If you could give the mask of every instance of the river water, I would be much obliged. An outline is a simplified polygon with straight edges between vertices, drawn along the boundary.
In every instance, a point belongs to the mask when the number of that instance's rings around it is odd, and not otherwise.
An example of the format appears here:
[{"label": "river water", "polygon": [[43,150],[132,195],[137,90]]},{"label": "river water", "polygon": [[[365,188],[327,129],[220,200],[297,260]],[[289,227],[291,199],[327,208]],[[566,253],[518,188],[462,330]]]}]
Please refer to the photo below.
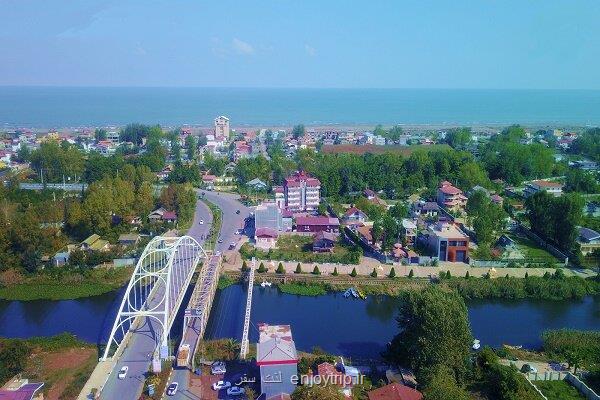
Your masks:
[{"label": "river water", "polygon": [[[256,326],[260,322],[290,324],[297,347],[301,350],[309,350],[314,346],[318,346],[329,352],[360,358],[377,356],[398,330],[395,320],[399,303],[398,299],[385,296],[370,296],[367,300],[345,299],[339,292],[315,297],[282,294],[275,288],[263,289],[257,286],[254,292],[250,339],[255,342],[258,336]],[[600,298],[587,297],[581,301],[467,301],[473,335],[485,345],[498,346],[504,343],[534,348],[540,345],[540,335],[545,329],[568,328],[591,330],[600,330]],[[49,336],[63,332],[71,332],[84,340],[96,343],[105,341],[111,328],[123,290],[94,297],[76,300],[17,302],[0,301],[0,336],[11,337]],[[246,289],[239,285],[234,285],[217,293],[207,329],[207,338],[235,337],[241,338]],[[181,321],[175,321],[174,330],[179,331]]]}]

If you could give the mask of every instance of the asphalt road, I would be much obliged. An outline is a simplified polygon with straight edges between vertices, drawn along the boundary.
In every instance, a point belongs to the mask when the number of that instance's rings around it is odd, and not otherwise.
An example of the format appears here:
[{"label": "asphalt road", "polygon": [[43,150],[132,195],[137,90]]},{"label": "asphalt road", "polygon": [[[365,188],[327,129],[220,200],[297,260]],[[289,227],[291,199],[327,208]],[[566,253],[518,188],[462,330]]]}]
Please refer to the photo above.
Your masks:
[{"label": "asphalt road", "polygon": [[[111,400],[120,399],[126,400],[130,399],[136,400],[143,389],[144,375],[149,369],[151,360],[150,353],[154,351],[156,344],[156,337],[160,332],[160,324],[154,319],[146,318],[144,325],[135,331],[128,345],[116,365],[116,369],[112,371],[102,392],[101,399]],[[197,201],[193,224],[188,231],[188,235],[192,236],[202,244],[210,228],[212,221],[212,215],[209,208],[201,201]],[[158,288],[150,303],[158,302],[164,292],[164,286]],[[122,380],[118,379],[118,372],[126,364],[129,368],[126,378]],[[200,224],[201,219],[204,223]]]},{"label": "asphalt road", "polygon": [[[246,218],[250,216],[250,209],[242,204],[237,200],[239,196],[235,194],[223,193],[208,191],[198,191],[200,196],[204,196],[209,201],[217,205],[222,211],[222,223],[219,235],[221,239],[222,243],[217,243],[215,247],[215,251],[224,251],[228,249],[231,242],[237,242],[239,236],[235,234],[237,230],[244,227]],[[188,380],[190,372],[188,369],[174,369],[169,384],[177,381],[179,385],[177,395],[168,398],[176,400],[199,400],[199,397],[191,393],[188,389]],[[192,233],[194,226],[192,226],[188,234],[195,237]],[[223,390],[220,398],[224,398],[225,391]],[[241,211],[237,215],[237,210]]]}]

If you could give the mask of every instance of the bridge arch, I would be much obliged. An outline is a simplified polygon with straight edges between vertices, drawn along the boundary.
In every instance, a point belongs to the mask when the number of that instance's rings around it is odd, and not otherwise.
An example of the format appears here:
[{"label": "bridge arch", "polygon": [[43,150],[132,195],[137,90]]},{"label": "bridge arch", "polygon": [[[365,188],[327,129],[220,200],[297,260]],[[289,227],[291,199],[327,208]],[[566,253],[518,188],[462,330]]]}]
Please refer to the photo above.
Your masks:
[{"label": "bridge arch", "polygon": [[[136,329],[142,326],[142,321],[146,320],[151,331],[156,332],[154,337],[156,344],[154,356],[163,359],[169,356],[168,341],[169,333],[184,296],[197,266],[201,260],[206,260],[208,255],[198,241],[190,236],[172,237],[156,236],[146,246],[136,265],[123,297],[104,351],[100,361],[110,359],[112,349],[116,347],[116,352],[128,339],[128,335],[134,333]],[[153,321],[157,322],[157,329],[153,329]]]}]

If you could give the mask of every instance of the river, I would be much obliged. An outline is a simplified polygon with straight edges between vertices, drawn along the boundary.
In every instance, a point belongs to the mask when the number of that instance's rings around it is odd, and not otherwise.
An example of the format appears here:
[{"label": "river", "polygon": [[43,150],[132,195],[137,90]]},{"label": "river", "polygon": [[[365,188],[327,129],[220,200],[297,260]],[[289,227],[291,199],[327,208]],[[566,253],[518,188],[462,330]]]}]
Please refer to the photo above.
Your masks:
[{"label": "river", "polygon": [[[398,299],[385,296],[370,296],[366,301],[343,298],[340,292],[314,297],[281,294],[276,288],[263,289],[257,286],[254,292],[250,340],[256,342],[257,336],[256,324],[260,322],[290,324],[297,347],[301,350],[309,350],[314,346],[318,346],[329,352],[360,358],[377,356],[397,330],[395,319],[399,303]],[[540,334],[545,330],[565,327],[588,330],[600,330],[600,298],[587,297],[580,301],[496,301],[491,300],[467,302],[473,335],[485,345],[498,346],[505,343],[535,348],[540,346]],[[113,322],[123,290],[85,299],[58,301],[34,301],[28,302],[0,301],[0,336],[11,337],[48,336],[64,332],[71,332],[80,338],[95,343],[105,341]],[[233,285],[217,293],[207,329],[207,338],[235,337],[241,339],[246,290],[240,285]],[[179,330],[181,322],[175,321],[174,330]]]}]

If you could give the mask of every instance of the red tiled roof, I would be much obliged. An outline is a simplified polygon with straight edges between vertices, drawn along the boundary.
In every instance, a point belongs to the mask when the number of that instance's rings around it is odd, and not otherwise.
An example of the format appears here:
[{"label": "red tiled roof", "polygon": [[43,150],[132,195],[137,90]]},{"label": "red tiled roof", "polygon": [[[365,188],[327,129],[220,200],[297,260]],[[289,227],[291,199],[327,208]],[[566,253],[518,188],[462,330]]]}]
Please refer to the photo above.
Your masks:
[{"label": "red tiled roof", "polygon": [[278,232],[274,229],[265,227],[261,227],[256,229],[255,234],[256,237],[266,237],[277,238],[278,236]]},{"label": "red tiled roof", "polygon": [[172,211],[165,211],[162,215],[162,219],[165,220],[172,220],[177,219],[177,217],[176,212]]},{"label": "red tiled roof", "polygon": [[361,210],[355,207],[351,207],[351,208],[347,210],[343,215],[347,217],[357,212],[365,214]]},{"label": "red tiled roof", "polygon": [[555,182],[548,181],[542,180],[538,180],[531,182],[531,183],[536,185],[540,187],[562,187],[563,185],[559,183]]},{"label": "red tiled roof", "polygon": [[398,383],[393,383],[382,387],[368,392],[368,396],[369,400],[422,400],[423,396],[420,392],[416,390]]},{"label": "red tiled roof", "polygon": [[463,192],[459,189],[450,184],[448,185],[443,185],[438,189],[443,192],[442,193],[450,195],[457,195],[462,193]]},{"label": "red tiled roof", "polygon": [[296,225],[318,225],[320,226],[325,225],[339,225],[339,220],[336,218],[327,217],[323,216],[297,216],[296,219]]},{"label": "red tiled roof", "polygon": [[[333,384],[340,386],[346,387],[344,377],[344,373],[337,370],[335,366],[327,362],[323,362],[317,366],[317,373],[322,377],[329,377],[328,383]],[[351,382],[348,386],[349,387],[353,386]]]},{"label": "red tiled roof", "polygon": [[213,181],[217,178],[216,177],[215,175],[203,175],[202,180],[206,182],[207,181]]}]

